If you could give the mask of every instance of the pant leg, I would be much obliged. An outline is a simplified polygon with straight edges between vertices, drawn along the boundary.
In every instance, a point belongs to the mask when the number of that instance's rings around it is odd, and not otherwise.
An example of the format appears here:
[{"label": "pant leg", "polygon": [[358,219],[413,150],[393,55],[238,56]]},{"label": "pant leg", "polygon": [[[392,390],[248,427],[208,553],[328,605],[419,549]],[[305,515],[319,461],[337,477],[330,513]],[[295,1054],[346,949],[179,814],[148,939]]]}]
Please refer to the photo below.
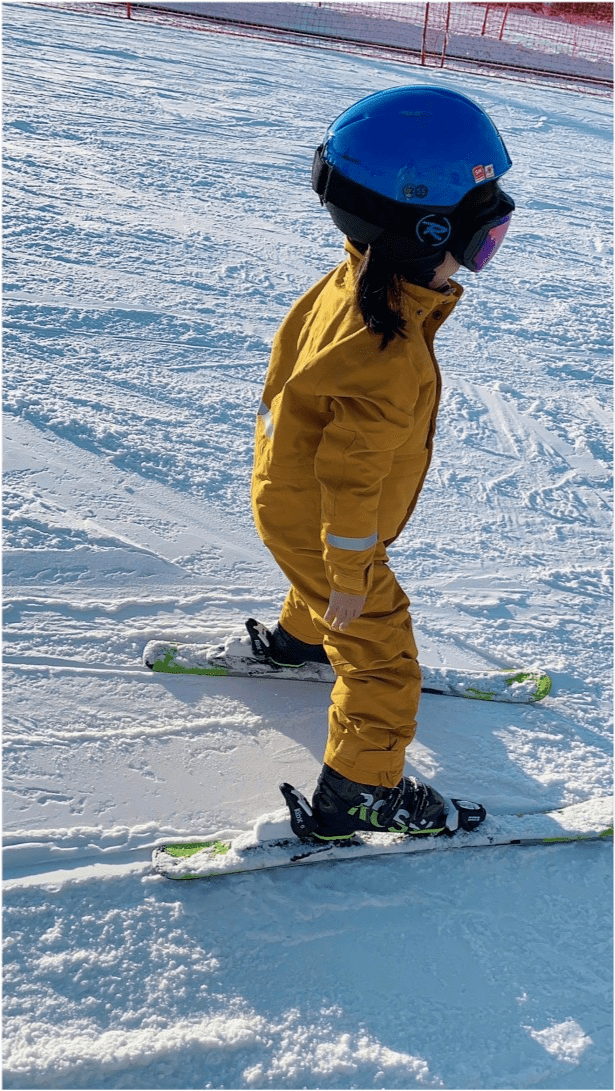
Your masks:
[{"label": "pant leg", "polygon": [[395,787],[403,775],[406,748],[414,738],[421,688],[421,676],[408,608],[409,601],[384,560],[376,560],[372,587],[363,614],[343,633],[325,632],[324,645],[337,677],[332,693],[332,703],[329,713],[329,732],[324,762],[349,779],[360,783]]},{"label": "pant leg", "polygon": [[312,644],[322,644],[322,635],[315,626],[309,606],[302,597],[296,587],[291,586],[281,611],[279,619],[281,625],[290,635],[305,643]]},{"label": "pant leg", "polygon": [[408,608],[409,601],[388,566],[384,546],[378,547],[372,585],[363,613],[344,633],[334,632],[324,622],[330,591],[320,550],[290,548],[283,542],[263,535],[266,544],[293,585],[279,619],[288,632],[309,643],[322,641],[337,676],[332,692],[332,702],[329,713],[329,732],[324,761],[343,776],[359,783],[395,787],[403,775],[406,748],[414,737],[421,685],[421,676]]}]

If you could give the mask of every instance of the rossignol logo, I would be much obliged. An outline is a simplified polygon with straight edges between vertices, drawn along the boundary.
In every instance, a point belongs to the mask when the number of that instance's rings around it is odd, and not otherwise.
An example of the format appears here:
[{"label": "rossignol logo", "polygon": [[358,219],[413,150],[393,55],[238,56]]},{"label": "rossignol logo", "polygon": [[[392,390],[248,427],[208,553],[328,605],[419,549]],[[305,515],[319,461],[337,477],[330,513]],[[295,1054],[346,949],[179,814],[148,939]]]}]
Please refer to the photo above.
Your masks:
[{"label": "rossignol logo", "polygon": [[416,225],[416,234],[419,241],[425,245],[439,246],[447,242],[451,234],[451,226],[449,221],[444,215],[438,214],[430,214],[423,217]]},{"label": "rossignol logo", "polygon": [[348,810],[348,815],[352,817],[357,816],[361,822],[368,823],[377,830],[385,830],[391,833],[407,833],[412,830],[419,832],[429,824],[424,820],[418,825],[410,821],[409,811],[399,808],[393,817],[383,825],[380,820],[379,810],[384,807],[385,800],[374,801],[373,795],[362,793],[363,803]]}]

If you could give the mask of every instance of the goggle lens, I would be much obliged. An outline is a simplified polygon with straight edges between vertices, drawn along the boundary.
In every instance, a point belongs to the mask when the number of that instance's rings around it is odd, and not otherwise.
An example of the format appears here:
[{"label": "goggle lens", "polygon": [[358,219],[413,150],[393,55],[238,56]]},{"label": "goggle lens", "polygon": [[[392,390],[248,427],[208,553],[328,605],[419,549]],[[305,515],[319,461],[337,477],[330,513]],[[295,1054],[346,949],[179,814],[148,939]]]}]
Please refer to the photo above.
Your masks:
[{"label": "goggle lens", "polygon": [[473,272],[480,272],[495,255],[502,243],[510,225],[512,213],[508,213],[495,224],[481,229],[472,239],[466,251],[467,256],[464,264]]}]

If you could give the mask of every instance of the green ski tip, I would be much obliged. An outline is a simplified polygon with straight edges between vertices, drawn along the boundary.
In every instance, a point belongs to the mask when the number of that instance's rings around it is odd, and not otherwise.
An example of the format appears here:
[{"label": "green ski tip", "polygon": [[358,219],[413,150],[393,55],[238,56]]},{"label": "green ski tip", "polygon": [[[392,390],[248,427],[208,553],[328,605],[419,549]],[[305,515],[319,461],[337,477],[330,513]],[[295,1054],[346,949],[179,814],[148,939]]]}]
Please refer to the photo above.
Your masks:
[{"label": "green ski tip", "polygon": [[191,667],[180,664],[176,661],[176,649],[169,649],[164,656],[164,658],[147,665],[155,672],[169,674],[178,674],[208,676],[225,676],[229,673],[227,669],[223,667]]},{"label": "green ski tip", "polygon": [[544,674],[540,675],[535,672],[521,672],[506,679],[507,686],[528,681],[534,682],[536,687],[534,696],[531,698],[534,702],[542,700],[550,693],[552,686],[552,680],[548,675]]},{"label": "green ski tip", "polygon": [[225,855],[231,848],[230,842],[217,840],[213,841],[179,844],[170,844],[163,846],[163,851],[175,858],[187,858],[197,853],[208,849],[212,855]]}]

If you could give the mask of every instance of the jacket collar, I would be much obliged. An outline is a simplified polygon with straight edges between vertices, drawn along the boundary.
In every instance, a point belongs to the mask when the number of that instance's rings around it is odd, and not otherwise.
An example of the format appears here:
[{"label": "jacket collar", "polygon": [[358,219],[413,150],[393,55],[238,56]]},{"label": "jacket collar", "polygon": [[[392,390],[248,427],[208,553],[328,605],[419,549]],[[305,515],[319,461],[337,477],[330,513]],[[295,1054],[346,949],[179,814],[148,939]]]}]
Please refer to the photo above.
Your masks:
[{"label": "jacket collar", "polygon": [[[421,324],[435,311],[434,317],[439,324],[448,316],[464,292],[463,286],[453,280],[449,280],[447,289],[443,291],[421,287],[404,281],[404,293],[409,300],[412,314],[420,320]],[[346,237],[344,247],[350,257],[351,265],[356,266],[364,256]]]}]

